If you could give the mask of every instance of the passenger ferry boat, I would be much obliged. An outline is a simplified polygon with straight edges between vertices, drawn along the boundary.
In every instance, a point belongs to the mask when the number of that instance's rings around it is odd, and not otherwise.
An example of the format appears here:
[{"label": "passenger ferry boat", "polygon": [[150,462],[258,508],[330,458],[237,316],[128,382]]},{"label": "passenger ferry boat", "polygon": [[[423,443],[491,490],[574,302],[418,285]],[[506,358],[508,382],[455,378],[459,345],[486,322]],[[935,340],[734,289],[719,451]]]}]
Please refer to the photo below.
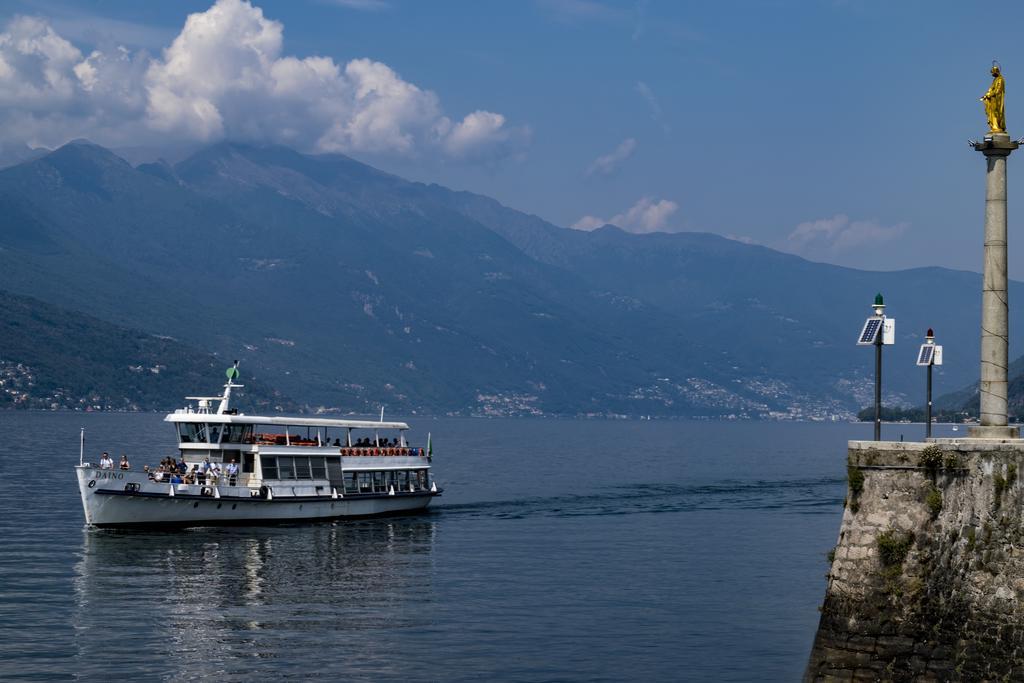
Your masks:
[{"label": "passenger ferry boat", "polygon": [[186,397],[197,404],[169,413],[164,420],[174,425],[178,440],[178,463],[184,461],[187,475],[134,466],[125,470],[109,460],[100,464],[84,463],[84,447],[76,472],[87,525],[99,527],[195,526],[260,523],[384,515],[425,509],[441,491],[431,479],[431,448],[409,446],[405,436],[407,423],[376,421],[245,415],[230,407],[231,391],[239,388],[237,362],[229,370],[222,397]]}]

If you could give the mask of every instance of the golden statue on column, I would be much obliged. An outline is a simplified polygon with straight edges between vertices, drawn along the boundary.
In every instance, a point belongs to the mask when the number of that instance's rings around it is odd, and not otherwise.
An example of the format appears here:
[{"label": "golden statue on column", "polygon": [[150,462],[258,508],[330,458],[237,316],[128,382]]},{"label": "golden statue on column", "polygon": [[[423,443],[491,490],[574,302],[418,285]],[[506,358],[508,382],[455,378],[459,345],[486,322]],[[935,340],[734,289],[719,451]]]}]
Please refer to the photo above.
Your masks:
[{"label": "golden statue on column", "polygon": [[991,73],[993,80],[988,91],[979,99],[983,102],[991,133],[1006,133],[1004,104],[1005,84],[998,62],[993,62]]}]

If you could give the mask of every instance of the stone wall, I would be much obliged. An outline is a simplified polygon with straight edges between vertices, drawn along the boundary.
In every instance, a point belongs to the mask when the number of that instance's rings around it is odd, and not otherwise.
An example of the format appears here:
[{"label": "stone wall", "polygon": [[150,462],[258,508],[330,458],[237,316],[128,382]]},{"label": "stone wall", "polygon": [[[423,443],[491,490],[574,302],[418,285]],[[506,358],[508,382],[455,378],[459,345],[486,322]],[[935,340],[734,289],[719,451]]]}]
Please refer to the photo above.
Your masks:
[{"label": "stone wall", "polygon": [[933,443],[850,442],[848,454],[849,489],[838,542],[833,552],[826,595],[805,681],[874,680],[911,681],[1024,680],[1024,490],[1019,480],[1024,474],[1024,441],[964,440],[937,440]]}]

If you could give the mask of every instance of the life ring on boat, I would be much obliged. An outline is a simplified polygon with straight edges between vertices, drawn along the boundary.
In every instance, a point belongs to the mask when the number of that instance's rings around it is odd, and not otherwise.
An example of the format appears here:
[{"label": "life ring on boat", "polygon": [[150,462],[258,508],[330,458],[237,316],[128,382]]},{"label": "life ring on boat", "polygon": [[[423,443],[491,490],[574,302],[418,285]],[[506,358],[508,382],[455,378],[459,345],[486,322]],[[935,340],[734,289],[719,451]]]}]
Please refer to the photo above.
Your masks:
[{"label": "life ring on boat", "polygon": [[96,485],[96,480],[90,480],[88,486],[90,488],[94,488]]},{"label": "life ring on boat", "polygon": [[204,496],[208,497],[213,495],[213,491],[212,487],[207,486],[203,486],[201,490],[201,495]]},{"label": "life ring on boat", "polygon": [[268,498],[270,491],[269,487],[265,486],[265,485],[260,487],[259,492],[259,497],[264,499]]}]

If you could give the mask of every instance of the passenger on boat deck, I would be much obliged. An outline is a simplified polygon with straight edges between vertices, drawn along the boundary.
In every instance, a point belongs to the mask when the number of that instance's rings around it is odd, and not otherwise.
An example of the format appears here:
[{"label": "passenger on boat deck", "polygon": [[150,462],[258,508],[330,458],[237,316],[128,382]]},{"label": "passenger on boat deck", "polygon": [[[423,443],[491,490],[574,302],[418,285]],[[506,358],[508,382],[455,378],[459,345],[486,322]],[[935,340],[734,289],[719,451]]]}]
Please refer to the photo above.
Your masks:
[{"label": "passenger on boat deck", "polygon": [[236,463],[235,459],[232,459],[226,469],[226,473],[228,478],[228,484],[231,486],[235,486],[238,472],[238,467]]},{"label": "passenger on boat deck", "polygon": [[170,481],[171,484],[179,484],[183,483],[182,477],[175,471],[171,476]]},{"label": "passenger on boat deck", "polygon": [[121,459],[118,467],[122,470],[130,470],[130,465],[126,454],[122,454]]},{"label": "passenger on boat deck", "polygon": [[99,465],[101,469],[113,469],[114,465],[113,460],[109,456],[108,452],[103,452],[100,461]]},{"label": "passenger on boat deck", "polygon": [[177,465],[177,469],[180,475],[184,475],[188,470],[187,464],[182,456],[180,460]]},{"label": "passenger on boat deck", "polygon": [[338,448],[341,444],[340,439],[338,438],[336,438],[333,445]]},{"label": "passenger on boat deck", "polygon": [[208,473],[211,468],[211,464],[209,458],[207,457],[204,461],[202,465],[202,470],[204,474],[208,474]]}]

